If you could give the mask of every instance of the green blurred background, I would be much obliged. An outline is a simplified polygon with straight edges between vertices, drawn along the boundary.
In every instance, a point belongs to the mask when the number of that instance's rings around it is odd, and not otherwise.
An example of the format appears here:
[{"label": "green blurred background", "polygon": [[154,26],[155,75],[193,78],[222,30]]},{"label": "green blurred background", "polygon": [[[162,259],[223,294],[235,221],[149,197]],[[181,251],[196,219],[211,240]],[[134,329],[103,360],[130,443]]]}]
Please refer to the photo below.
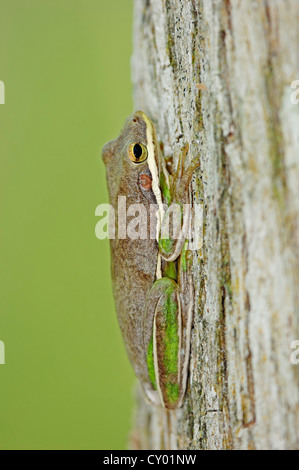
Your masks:
[{"label": "green blurred background", "polygon": [[108,201],[104,168],[100,156],[100,150],[104,143],[118,135],[125,119],[132,111],[130,68],[132,17],[132,0],[0,0],[0,78],[5,84],[6,105],[0,105],[0,206],[1,226],[0,259],[0,340],[5,342],[6,364],[0,366],[0,449],[125,449],[131,422],[133,373],[126,356],[114,309],[110,278],[109,244],[95,238],[95,209],[98,204]]}]

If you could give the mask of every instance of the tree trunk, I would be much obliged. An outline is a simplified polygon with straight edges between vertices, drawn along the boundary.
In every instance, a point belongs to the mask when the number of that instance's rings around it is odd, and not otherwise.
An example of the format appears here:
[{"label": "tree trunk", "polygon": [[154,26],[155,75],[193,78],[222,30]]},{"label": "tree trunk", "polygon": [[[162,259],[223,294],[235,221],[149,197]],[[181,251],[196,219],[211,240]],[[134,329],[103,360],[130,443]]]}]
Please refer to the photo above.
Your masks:
[{"label": "tree trunk", "polygon": [[138,391],[135,424],[130,446],[145,449],[276,449],[299,448],[299,366],[291,363],[291,343],[299,337],[299,105],[293,104],[291,83],[299,77],[299,0],[135,0],[134,45],[132,67],[136,109],[142,109],[154,120],[166,156],[174,155],[176,161],[180,149],[185,142],[190,144],[190,158],[198,158],[202,164],[192,181],[193,202],[204,204],[203,248],[193,253],[195,297],[195,304],[188,386],[183,408],[171,413],[149,406]]}]

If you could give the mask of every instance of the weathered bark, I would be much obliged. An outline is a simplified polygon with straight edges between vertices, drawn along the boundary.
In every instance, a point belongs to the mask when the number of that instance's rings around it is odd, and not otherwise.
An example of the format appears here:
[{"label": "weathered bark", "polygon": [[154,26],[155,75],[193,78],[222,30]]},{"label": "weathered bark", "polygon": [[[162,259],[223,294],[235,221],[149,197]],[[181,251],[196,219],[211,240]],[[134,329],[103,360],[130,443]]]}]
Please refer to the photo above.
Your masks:
[{"label": "weathered bark", "polygon": [[154,120],[166,155],[177,155],[183,143],[190,143],[190,158],[199,158],[202,165],[192,181],[193,200],[204,205],[204,228],[202,249],[194,253],[195,308],[188,391],[182,409],[168,415],[147,405],[139,393],[132,445],[139,448],[228,449],[274,449],[299,448],[299,367],[291,363],[291,342],[299,338],[299,106],[291,103],[291,82],[299,77],[299,0],[135,0],[134,52],[132,64],[136,109],[141,108]]}]

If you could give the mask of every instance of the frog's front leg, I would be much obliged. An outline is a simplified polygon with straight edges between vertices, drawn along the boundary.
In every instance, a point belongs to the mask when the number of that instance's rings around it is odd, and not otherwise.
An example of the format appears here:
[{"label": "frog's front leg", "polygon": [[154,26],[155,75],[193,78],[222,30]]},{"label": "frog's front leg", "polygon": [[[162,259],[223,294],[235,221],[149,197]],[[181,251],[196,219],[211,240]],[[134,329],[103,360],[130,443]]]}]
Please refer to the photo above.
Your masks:
[{"label": "frog's front leg", "polygon": [[153,390],[158,390],[162,404],[166,409],[173,409],[180,406],[184,391],[181,386],[181,369],[182,351],[181,347],[182,333],[181,301],[179,287],[177,283],[172,279],[165,277],[156,281],[150,291],[147,298],[144,322],[144,342],[147,366],[148,370],[148,377]]},{"label": "frog's front leg", "polygon": [[194,170],[200,165],[199,162],[192,161],[189,166],[185,169],[185,161],[189,146],[187,145],[183,147],[180,155],[176,172],[172,179],[171,186],[169,189],[170,195],[170,203],[162,219],[159,242],[159,250],[162,256],[165,260],[170,262],[176,260],[181,252],[188,234],[191,216],[191,208],[189,194],[189,186]]}]

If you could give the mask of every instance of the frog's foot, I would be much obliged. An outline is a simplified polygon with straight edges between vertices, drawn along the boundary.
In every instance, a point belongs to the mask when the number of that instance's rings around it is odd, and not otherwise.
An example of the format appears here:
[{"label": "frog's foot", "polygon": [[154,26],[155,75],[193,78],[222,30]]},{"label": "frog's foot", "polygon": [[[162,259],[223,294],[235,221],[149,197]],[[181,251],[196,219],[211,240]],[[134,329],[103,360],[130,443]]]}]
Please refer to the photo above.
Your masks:
[{"label": "frog's foot", "polygon": [[182,148],[176,172],[173,178],[171,190],[171,203],[164,215],[161,227],[159,245],[159,249],[162,256],[166,261],[173,261],[177,259],[182,249],[189,232],[190,227],[191,211],[189,192],[189,186],[194,170],[200,166],[199,162],[192,161],[189,166],[185,169],[185,161],[189,148],[188,144]]},{"label": "frog's foot", "polygon": [[186,167],[186,157],[188,153],[189,149],[189,144],[187,144],[182,147],[178,162],[177,169],[175,173],[173,178],[172,191],[172,202],[180,204],[189,203],[189,187],[192,176],[195,170],[200,166],[200,162],[192,160],[190,164]]}]

